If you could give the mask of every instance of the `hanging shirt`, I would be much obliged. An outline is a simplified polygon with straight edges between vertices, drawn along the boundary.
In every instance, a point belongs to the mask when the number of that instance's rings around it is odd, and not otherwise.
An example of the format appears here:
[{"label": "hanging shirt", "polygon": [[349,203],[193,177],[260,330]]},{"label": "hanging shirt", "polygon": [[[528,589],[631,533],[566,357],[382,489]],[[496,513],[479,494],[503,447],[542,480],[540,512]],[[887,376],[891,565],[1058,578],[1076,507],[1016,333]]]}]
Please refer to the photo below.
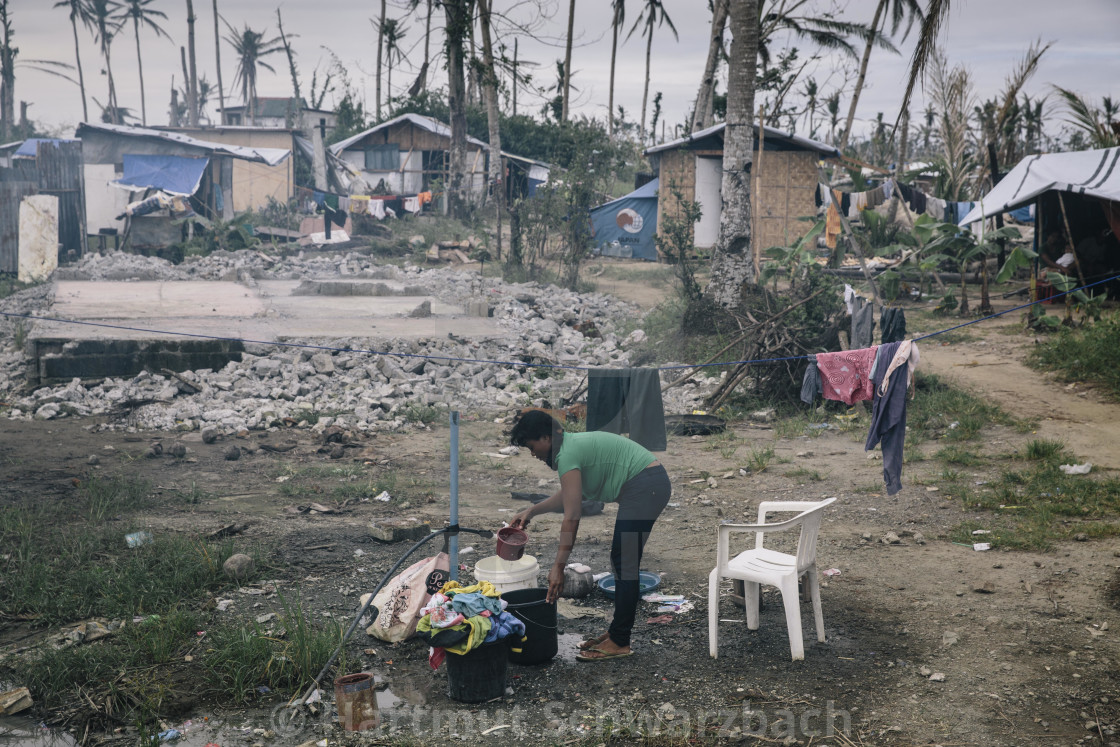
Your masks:
[{"label": "hanging shirt", "polygon": [[872,398],[873,393],[870,374],[878,346],[874,346],[855,350],[818,354],[816,358],[822,381],[822,391],[824,398],[843,402],[849,405]]}]

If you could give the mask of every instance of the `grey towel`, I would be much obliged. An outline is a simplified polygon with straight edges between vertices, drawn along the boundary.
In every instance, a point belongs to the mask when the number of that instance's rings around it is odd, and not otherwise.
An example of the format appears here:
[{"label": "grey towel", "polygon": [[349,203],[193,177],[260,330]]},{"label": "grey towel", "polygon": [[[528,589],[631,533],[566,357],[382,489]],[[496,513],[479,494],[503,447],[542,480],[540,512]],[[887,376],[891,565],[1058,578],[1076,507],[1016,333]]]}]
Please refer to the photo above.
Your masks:
[{"label": "grey towel", "polygon": [[591,369],[588,377],[587,418],[587,431],[599,430],[619,434],[626,432],[632,440],[652,451],[665,451],[667,447],[664,411],[659,370],[652,368],[625,368],[621,369]]},{"label": "grey towel", "polygon": [[813,404],[818,396],[823,393],[822,383],[819,370],[816,363],[815,357],[810,357],[803,377],[803,381],[800,395],[800,399],[807,404]]},{"label": "grey towel", "polygon": [[873,331],[874,327],[873,304],[857,296],[854,301],[854,310],[852,315],[851,332],[851,349],[856,350],[870,347],[873,343]]}]

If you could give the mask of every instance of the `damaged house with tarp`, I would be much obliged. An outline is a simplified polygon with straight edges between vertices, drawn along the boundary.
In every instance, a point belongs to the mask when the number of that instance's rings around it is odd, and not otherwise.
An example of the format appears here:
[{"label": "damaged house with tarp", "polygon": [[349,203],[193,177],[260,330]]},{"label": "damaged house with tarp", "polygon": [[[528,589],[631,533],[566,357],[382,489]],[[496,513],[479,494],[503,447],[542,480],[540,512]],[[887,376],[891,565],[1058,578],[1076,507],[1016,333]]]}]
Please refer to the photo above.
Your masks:
[{"label": "damaged house with tarp", "polygon": [[[329,150],[349,167],[364,184],[351,184],[350,194],[398,195],[404,197],[425,193],[439,193],[439,186],[449,182],[451,129],[449,125],[423,115],[408,112],[330,146]],[[550,167],[545,163],[503,152],[511,197],[534,195],[537,188],[548,182]],[[488,192],[490,145],[468,135],[466,142],[464,186],[473,201],[482,201]]]},{"label": "damaged house with tarp", "polygon": [[653,179],[627,195],[610,201],[590,210],[592,230],[592,243],[596,252],[604,256],[641,259],[655,261],[659,258],[656,242],[659,180]]},{"label": "damaged house with tarp", "polygon": [[[1104,149],[1033,155],[1023,159],[987,193],[958,224],[964,226],[1026,207],[1032,207],[1035,221],[1034,250],[1038,255],[1033,278],[1052,270],[1074,277],[1083,285],[1096,283],[1120,274],[1120,147]],[[1037,298],[1045,298],[1053,292],[1045,280],[1037,279]],[[1120,289],[1120,284],[1111,283],[1110,292],[1114,297]]]},{"label": "damaged house with tarp", "polygon": [[[757,227],[759,247],[788,246],[806,233],[813,224],[801,219],[816,216],[821,159],[838,158],[841,154],[832,146],[767,126],[763,132],[761,157],[759,153],[759,127],[755,124],[752,148],[757,182],[752,184],[752,208]],[[700,205],[703,215],[694,227],[694,245],[704,250],[713,247],[718,240],[722,209],[722,166],[725,123],[721,123],[686,136],[645,150],[659,179],[658,202],[658,225],[664,225],[665,217],[680,215],[679,200],[694,201]]]},{"label": "damaged house with tarp", "polygon": [[[134,246],[161,246],[182,240],[178,228],[171,219],[171,212],[193,212],[207,219],[232,219],[239,201],[234,175],[236,162],[243,162],[278,167],[290,160],[291,149],[240,146],[199,139],[176,132],[118,125],[84,123],[78,126],[77,137],[81,140],[84,169],[86,224],[89,235],[120,236],[128,224]],[[263,192],[254,204],[245,204],[246,210],[267,206],[269,196]],[[154,200],[138,210],[134,204]],[[142,215],[148,220],[127,220]]]}]

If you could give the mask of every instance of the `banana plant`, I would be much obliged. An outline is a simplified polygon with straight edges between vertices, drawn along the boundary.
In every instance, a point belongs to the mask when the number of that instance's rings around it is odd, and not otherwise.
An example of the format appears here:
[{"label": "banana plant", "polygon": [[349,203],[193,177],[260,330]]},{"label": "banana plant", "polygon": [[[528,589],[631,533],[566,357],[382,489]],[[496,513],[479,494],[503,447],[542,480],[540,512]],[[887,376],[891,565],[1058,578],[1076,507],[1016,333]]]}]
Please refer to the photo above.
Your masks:
[{"label": "banana plant", "polygon": [[[1000,241],[1020,237],[1018,229],[1010,226],[985,233],[981,241],[970,231],[961,228],[954,223],[938,223],[933,228],[933,237],[925,246],[926,251],[939,252],[949,257],[957,265],[960,276],[961,297],[959,311],[960,316],[967,316],[970,312],[965,281],[968,264],[977,260],[984,261],[990,255],[996,252]],[[989,307],[986,282],[982,288],[982,308]]]},{"label": "banana plant", "polygon": [[815,258],[816,239],[825,229],[825,220],[818,220],[806,233],[789,247],[772,247],[765,250],[765,255],[773,261],[766,264],[761,270],[759,282],[761,286],[772,279],[776,281],[784,273],[789,280],[791,289],[796,287],[798,280],[806,277]]}]

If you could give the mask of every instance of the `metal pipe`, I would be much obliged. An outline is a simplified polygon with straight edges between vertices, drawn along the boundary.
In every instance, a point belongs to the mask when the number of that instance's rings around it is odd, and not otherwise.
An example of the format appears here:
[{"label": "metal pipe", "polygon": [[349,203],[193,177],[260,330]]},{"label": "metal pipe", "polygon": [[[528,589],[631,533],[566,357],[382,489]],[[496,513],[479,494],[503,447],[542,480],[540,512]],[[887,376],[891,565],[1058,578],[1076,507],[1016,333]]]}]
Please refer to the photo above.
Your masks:
[{"label": "metal pipe", "polygon": [[[459,522],[458,507],[459,457],[459,426],[460,412],[451,410],[450,415],[450,525],[455,528]],[[448,546],[450,561],[450,579],[458,582],[458,534],[450,534]]]}]

